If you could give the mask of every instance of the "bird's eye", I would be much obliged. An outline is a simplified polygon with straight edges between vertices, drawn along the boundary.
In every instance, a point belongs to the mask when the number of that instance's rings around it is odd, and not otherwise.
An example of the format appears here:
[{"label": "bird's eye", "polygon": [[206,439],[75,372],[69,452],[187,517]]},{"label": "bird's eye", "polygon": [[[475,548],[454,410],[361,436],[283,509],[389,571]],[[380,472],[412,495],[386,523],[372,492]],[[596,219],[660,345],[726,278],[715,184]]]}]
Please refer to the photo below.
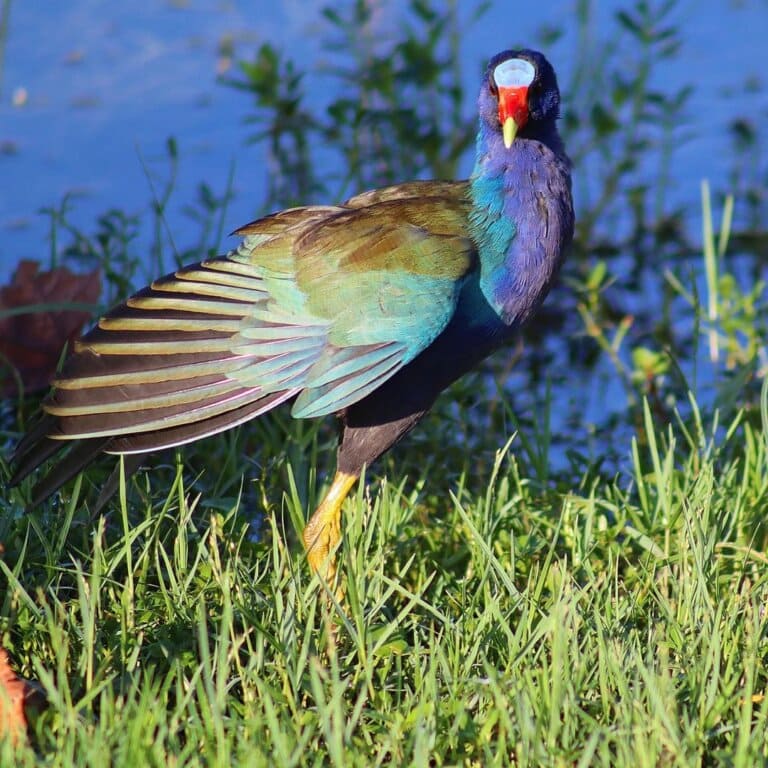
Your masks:
[{"label": "bird's eye", "polygon": [[498,86],[492,76],[489,82],[489,89],[492,95],[496,98],[498,97]]}]

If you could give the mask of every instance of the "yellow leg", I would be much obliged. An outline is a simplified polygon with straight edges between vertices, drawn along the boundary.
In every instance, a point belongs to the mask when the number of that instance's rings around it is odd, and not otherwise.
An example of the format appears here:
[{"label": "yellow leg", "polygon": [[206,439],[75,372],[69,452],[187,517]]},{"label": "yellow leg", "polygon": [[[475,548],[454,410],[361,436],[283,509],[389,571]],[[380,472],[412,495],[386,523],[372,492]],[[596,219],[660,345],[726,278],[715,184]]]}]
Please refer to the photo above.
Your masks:
[{"label": "yellow leg", "polygon": [[332,588],[336,573],[334,551],[340,539],[340,523],[342,503],[357,480],[359,476],[337,472],[327,494],[308,522],[303,532],[303,538],[310,566]]}]

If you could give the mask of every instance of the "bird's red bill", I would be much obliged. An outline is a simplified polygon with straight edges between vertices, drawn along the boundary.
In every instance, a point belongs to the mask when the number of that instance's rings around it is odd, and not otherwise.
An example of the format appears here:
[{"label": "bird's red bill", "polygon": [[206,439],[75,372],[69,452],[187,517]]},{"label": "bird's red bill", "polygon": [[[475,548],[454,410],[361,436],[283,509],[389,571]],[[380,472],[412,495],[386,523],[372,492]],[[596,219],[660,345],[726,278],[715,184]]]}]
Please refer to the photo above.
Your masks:
[{"label": "bird's red bill", "polygon": [[499,87],[498,92],[498,98],[499,120],[502,127],[509,117],[514,120],[518,130],[522,128],[527,121],[529,113],[527,96],[528,92],[528,86],[510,86],[508,87]]}]

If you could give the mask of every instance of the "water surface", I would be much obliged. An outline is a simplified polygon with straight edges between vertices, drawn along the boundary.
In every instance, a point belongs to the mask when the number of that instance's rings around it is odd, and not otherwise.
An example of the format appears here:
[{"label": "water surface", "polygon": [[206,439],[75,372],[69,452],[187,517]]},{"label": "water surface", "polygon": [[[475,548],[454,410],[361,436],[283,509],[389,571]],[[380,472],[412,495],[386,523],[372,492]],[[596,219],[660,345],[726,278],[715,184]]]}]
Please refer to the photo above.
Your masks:
[{"label": "water surface", "polygon": [[[196,185],[204,179],[218,192],[224,189],[232,162],[237,195],[228,215],[231,230],[261,211],[266,170],[262,147],[244,144],[249,130],[242,122],[250,107],[247,97],[217,83],[217,73],[227,65],[221,53],[222,42],[232,41],[238,54],[246,57],[264,40],[290,52],[302,66],[317,67],[322,63],[320,10],[328,0],[290,0],[274,3],[240,0],[152,1],[139,5],[87,0],[40,0],[12,3],[0,108],[0,281],[21,258],[47,259],[47,220],[38,210],[58,203],[69,192],[80,196],[72,218],[87,229],[97,213],[113,207],[136,213],[146,209],[151,193],[144,164],[161,170],[166,137],[176,136],[182,156],[176,201],[169,211],[169,225],[180,242],[189,223],[180,211],[193,197]],[[768,102],[764,88],[744,95],[746,81],[764,82],[764,43],[768,27],[768,2],[756,0],[728,4],[722,0],[680,2],[677,20],[684,26],[685,46],[678,60],[663,69],[661,86],[671,91],[689,83],[696,87],[689,111],[691,138],[674,157],[672,193],[685,202],[697,201],[701,177],[725,186],[730,146],[727,124],[737,115],[746,115],[763,125],[768,118]],[[574,3],[558,0],[545,4],[495,2],[479,23],[466,28],[463,69],[467,89],[474,93],[482,61],[489,55],[510,45],[530,43],[542,25],[559,25],[572,32]],[[381,2],[375,21],[384,36],[400,22],[404,2]],[[550,53],[563,83],[567,83],[573,40],[567,35]],[[597,7],[596,41],[614,29],[611,18],[624,3],[601,1]],[[465,175],[472,165],[469,155],[462,164]],[[576,174],[589,174],[589,168],[576,168]],[[460,4],[468,13],[474,4]]]}]

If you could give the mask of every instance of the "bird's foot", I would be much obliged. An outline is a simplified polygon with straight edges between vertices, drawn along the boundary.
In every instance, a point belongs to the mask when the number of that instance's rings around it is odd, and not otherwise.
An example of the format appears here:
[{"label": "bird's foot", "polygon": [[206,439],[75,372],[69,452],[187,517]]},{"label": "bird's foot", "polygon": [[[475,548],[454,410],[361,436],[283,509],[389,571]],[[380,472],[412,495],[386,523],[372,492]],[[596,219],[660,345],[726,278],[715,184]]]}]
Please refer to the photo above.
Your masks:
[{"label": "bird's foot", "polygon": [[[344,500],[356,481],[358,476],[337,472],[329,490],[307,524],[303,532],[303,539],[310,567],[318,574],[330,590],[334,589],[336,577],[335,551],[341,536],[341,508]],[[343,595],[339,588],[335,590],[336,597],[340,600]]]}]

